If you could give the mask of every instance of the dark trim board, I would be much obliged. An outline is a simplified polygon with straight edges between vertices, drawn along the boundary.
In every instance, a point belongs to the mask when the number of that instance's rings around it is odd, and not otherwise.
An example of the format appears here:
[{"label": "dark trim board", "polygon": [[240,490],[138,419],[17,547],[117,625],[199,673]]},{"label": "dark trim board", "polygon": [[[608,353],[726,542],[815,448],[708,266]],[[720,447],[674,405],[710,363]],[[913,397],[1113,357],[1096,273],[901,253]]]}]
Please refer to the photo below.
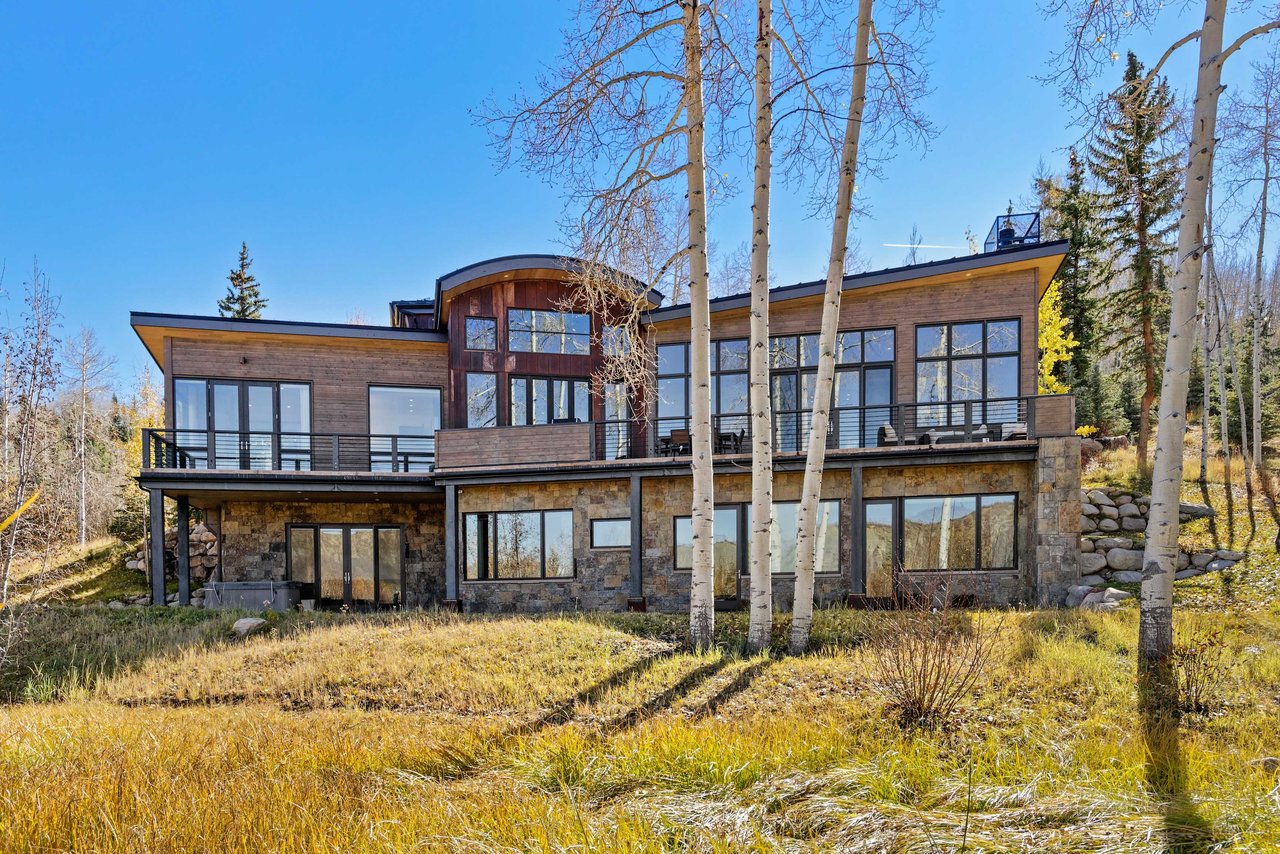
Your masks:
[{"label": "dark trim board", "polygon": [[299,321],[224,318],[209,316],[134,311],[129,314],[131,327],[151,327],[214,331],[264,333],[437,343],[447,343],[447,334],[440,332],[394,327]]}]

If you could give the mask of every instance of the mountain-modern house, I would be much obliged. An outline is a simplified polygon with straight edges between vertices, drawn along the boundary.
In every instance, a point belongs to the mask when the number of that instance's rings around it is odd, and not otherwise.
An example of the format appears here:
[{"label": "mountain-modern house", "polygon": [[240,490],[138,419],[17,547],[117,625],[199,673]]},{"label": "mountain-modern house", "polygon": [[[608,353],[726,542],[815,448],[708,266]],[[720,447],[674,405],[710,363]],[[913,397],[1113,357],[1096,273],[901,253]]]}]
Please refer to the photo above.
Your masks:
[{"label": "mountain-modern house", "polygon": [[[134,330],[164,373],[165,428],[146,431],[140,485],[150,493],[152,591],[164,601],[164,499],[177,502],[179,597],[186,603],[192,594],[187,521],[195,507],[219,545],[207,585],[223,602],[351,608],[452,606],[471,611],[685,609],[690,586],[689,309],[651,293],[641,333],[654,358],[648,392],[600,380],[604,318],[568,309],[576,261],[545,254],[487,259],[439,277],[432,297],[391,303],[388,326],[237,319],[139,312],[130,316]],[[1078,578],[1079,457],[1071,396],[1037,394],[1037,307],[1065,253],[1065,244],[994,232],[982,254],[849,276],[844,279],[834,395],[819,520],[817,595],[821,602],[890,604],[907,583],[944,579],[953,591],[1000,602],[1059,603]],[[777,604],[788,608],[795,562],[795,520],[808,437],[823,282],[771,290],[771,370],[776,516],[772,555]],[[713,300],[711,357],[715,487],[715,594],[726,607],[745,599],[750,501],[747,372],[748,297]]]}]

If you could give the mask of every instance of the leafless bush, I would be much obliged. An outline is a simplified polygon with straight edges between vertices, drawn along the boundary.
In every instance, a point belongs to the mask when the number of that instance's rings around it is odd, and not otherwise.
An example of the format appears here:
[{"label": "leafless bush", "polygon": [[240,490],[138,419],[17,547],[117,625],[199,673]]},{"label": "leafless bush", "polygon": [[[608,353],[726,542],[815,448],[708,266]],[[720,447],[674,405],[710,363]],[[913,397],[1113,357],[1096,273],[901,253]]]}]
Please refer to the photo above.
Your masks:
[{"label": "leafless bush", "polygon": [[904,724],[915,726],[934,726],[946,721],[986,672],[1003,624],[1003,617],[979,619],[952,606],[955,600],[947,586],[941,586],[930,590],[913,589],[903,594],[902,611],[888,616],[884,627],[870,648],[873,676],[880,690],[886,694]]},{"label": "leafless bush", "polygon": [[1172,659],[1177,679],[1179,710],[1185,713],[1206,713],[1221,705],[1221,691],[1229,666],[1225,653],[1226,649],[1221,630],[1214,630],[1198,635],[1183,643],[1175,643]]}]

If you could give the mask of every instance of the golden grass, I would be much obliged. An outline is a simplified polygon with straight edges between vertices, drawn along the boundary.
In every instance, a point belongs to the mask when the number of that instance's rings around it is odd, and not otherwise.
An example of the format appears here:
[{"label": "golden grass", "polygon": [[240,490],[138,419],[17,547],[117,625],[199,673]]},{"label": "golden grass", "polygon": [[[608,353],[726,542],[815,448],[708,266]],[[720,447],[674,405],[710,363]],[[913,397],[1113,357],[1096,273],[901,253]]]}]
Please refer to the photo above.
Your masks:
[{"label": "golden grass", "polygon": [[[174,651],[152,644],[150,655],[57,691],[58,701],[0,707],[0,848],[7,851],[664,850],[923,850],[957,848],[965,832],[971,850],[1164,850],[1174,844],[1227,843],[1254,851],[1280,844],[1277,779],[1248,761],[1280,752],[1280,617],[1189,614],[1183,630],[1223,626],[1233,663],[1219,713],[1185,719],[1174,744],[1146,734],[1133,690],[1135,615],[1131,607],[1118,613],[1026,612],[1008,614],[994,667],[950,726],[934,731],[902,730],[873,682],[866,649],[854,642],[800,658],[743,658],[725,651],[697,657],[652,634],[659,621],[622,618],[468,619],[434,614],[381,618],[290,616],[262,637],[230,641],[224,616],[206,615],[200,633],[174,622]],[[1180,769],[1178,789],[1154,790],[1152,768],[1171,761]],[[822,612],[819,623],[846,621],[846,612]],[[137,621],[116,627],[120,636],[145,630]]]}]

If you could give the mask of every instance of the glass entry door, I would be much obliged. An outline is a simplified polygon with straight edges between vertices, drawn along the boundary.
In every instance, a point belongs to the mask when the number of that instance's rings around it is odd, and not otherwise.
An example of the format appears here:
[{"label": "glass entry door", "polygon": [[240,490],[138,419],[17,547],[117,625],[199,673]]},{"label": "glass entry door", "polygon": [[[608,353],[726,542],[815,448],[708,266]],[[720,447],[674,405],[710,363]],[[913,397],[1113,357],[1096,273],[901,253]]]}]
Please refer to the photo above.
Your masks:
[{"label": "glass entry door", "polygon": [[274,384],[268,383],[251,383],[228,381],[212,381],[211,386],[212,412],[216,468],[269,470],[273,468],[273,447],[276,425]]},{"label": "glass entry door", "polygon": [[402,605],[403,577],[402,573],[403,533],[400,527],[364,525],[291,525],[288,529],[289,578],[302,584],[301,598],[314,600],[319,608],[368,610],[377,607],[398,607]]},{"label": "glass entry door", "polygon": [[896,499],[885,500],[867,500],[864,504],[864,521],[863,578],[865,596],[872,598],[888,598],[895,595],[895,580],[899,563],[896,552],[898,518]]}]

